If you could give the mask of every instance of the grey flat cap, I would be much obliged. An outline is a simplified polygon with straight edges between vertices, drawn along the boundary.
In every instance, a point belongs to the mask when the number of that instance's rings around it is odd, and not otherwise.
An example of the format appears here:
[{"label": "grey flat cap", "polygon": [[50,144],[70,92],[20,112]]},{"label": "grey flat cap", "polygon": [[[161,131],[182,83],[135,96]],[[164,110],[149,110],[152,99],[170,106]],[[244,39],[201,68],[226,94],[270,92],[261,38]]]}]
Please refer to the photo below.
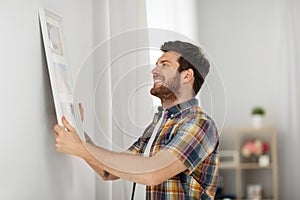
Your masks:
[{"label": "grey flat cap", "polygon": [[209,71],[210,67],[209,61],[208,60],[200,47],[198,47],[192,44],[187,42],[177,41],[168,41],[170,42],[166,42],[161,46],[161,50],[165,52],[169,51],[173,51],[178,53],[195,67],[203,78],[204,80],[207,75]]}]

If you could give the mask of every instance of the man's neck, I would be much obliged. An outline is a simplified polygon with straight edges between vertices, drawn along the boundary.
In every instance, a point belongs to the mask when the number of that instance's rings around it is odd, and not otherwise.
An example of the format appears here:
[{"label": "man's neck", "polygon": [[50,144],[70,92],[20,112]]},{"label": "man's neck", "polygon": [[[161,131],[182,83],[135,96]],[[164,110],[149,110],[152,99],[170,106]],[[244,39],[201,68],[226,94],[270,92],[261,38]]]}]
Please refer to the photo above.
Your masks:
[{"label": "man's neck", "polygon": [[163,101],[162,99],[161,104],[162,102],[162,107],[165,109],[163,110],[168,109],[180,103],[178,100],[170,102],[171,101]]},{"label": "man's neck", "polygon": [[177,99],[172,101],[168,101],[168,99],[166,100],[161,100],[162,106],[162,107],[165,109],[163,110],[168,109],[174,106],[187,101],[193,98],[193,96],[189,96],[189,97]]}]

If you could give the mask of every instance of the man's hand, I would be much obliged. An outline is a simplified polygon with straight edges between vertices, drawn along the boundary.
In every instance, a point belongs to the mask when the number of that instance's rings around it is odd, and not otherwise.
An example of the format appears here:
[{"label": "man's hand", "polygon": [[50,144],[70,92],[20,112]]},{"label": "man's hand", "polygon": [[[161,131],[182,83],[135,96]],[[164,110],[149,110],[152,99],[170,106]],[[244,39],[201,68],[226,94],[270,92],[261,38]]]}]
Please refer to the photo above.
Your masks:
[{"label": "man's hand", "polygon": [[85,146],[77,134],[76,130],[72,127],[65,117],[62,117],[62,122],[66,130],[57,124],[54,127],[56,142],[56,150],[59,152],[63,153],[77,156],[83,158],[87,156],[88,152]]}]

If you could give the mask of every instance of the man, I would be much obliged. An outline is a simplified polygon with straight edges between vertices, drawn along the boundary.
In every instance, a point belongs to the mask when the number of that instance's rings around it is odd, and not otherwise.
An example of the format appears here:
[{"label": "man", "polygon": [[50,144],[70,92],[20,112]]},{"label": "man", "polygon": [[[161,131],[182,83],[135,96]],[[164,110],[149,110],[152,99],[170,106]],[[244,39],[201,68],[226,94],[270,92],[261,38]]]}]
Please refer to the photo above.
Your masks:
[{"label": "man", "polygon": [[62,121],[67,131],[56,124],[54,128],[56,137],[56,145],[57,151],[81,157],[105,180],[112,180],[120,178],[146,185],[147,189],[146,199],[213,199],[216,191],[218,172],[218,155],[219,137],[216,126],[212,119],[199,107],[197,99],[195,97],[203,84],[205,78],[209,71],[209,63],[207,59],[200,48],[192,44],[178,41],[164,43],[161,48],[164,53],[158,60],[155,67],[152,71],[154,81],[154,85],[150,92],[161,99],[162,107],[164,112],[161,118],[162,113],[156,114],[154,120],[146,129],[141,137],[125,152],[121,153],[113,152],[97,146],[88,138],[86,143],[81,142],[74,129],[64,117]]}]

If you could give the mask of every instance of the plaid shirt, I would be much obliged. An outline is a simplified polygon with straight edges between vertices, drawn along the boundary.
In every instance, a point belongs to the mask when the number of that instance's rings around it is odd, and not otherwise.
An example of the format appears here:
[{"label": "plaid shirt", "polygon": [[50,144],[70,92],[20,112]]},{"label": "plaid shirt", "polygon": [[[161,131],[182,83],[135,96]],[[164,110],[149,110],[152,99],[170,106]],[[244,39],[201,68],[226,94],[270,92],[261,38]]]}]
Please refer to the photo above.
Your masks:
[{"label": "plaid shirt", "polygon": [[[204,200],[209,199],[213,199],[216,191],[218,174],[218,155],[219,137],[216,126],[212,119],[205,113],[201,109],[198,105],[198,100],[194,98],[190,100],[172,107],[166,110],[160,127],[157,133],[150,150],[150,157],[155,155],[159,150],[167,150],[181,160],[187,168],[184,172],[180,173],[173,177],[158,185],[146,187],[146,199],[161,200],[170,199],[174,200],[185,199],[199,199]],[[146,129],[143,134],[129,149],[133,153],[142,155],[146,148],[148,142],[155,126],[152,122]]]}]

